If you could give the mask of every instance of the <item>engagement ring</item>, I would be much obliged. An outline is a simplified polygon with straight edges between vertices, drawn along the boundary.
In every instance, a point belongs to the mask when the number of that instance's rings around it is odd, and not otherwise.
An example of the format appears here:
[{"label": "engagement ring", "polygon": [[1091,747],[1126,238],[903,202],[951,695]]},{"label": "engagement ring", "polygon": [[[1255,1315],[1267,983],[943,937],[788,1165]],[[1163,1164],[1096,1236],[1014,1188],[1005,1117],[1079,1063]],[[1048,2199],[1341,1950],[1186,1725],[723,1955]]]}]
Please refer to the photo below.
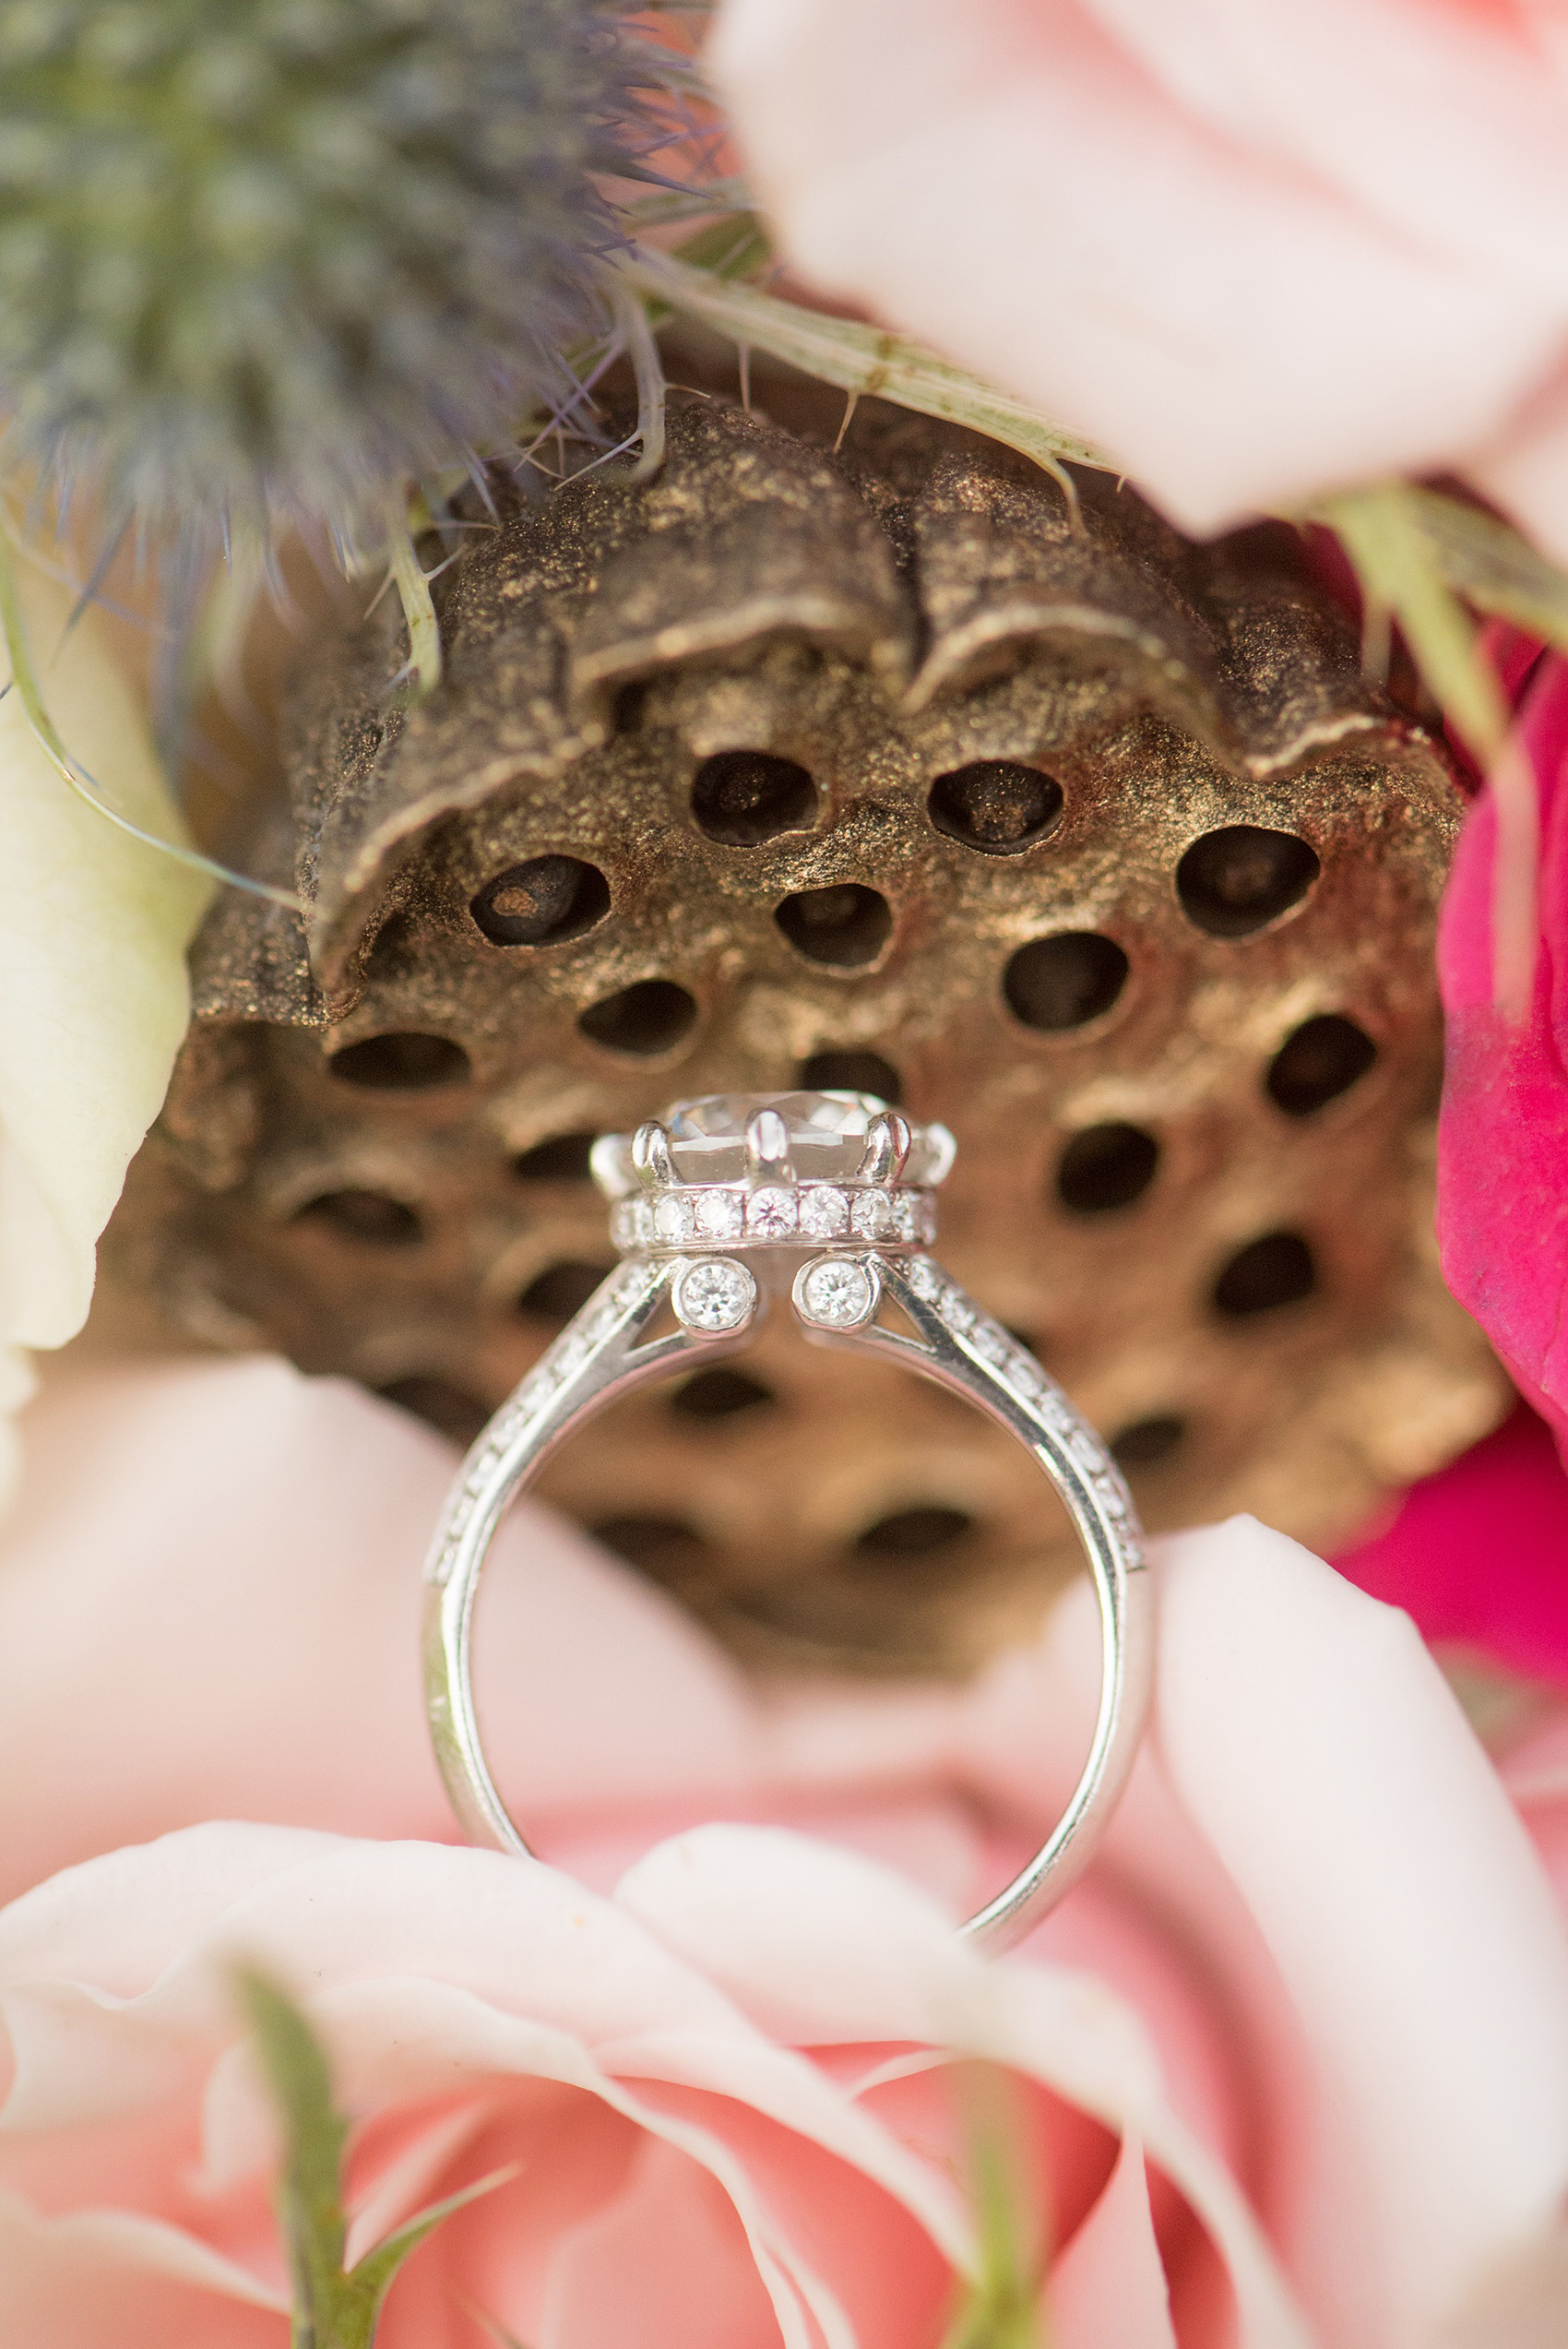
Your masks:
[{"label": "engagement ring", "polygon": [[[1067,1508],[1098,1589],[1102,1641],[1101,1701],[1085,1769],[1060,1821],[1028,1866],[962,1928],[995,1947],[1017,1940],[1081,1873],[1125,1783],[1141,1731],[1152,1677],[1153,1602],[1132,1506],[1121,1475],[1093,1431],[1029,1352],[966,1294],[926,1251],[935,1235],[935,1191],[954,1163],[954,1139],[942,1125],[916,1126],[870,1096],[848,1093],[719,1096],[680,1103],[631,1136],[602,1136],[593,1148],[593,1176],[612,1201],[612,1235],[624,1259],[493,1418],[463,1465],[427,1564],[425,1670],[428,1711],[439,1766],[460,1822],[472,1840],[524,1855],[529,1849],[495,1789],[482,1748],[470,1677],[470,1620],[487,1551],[508,1503],[546,1458],[591,1415],[655,1377],[741,1352],[769,1306],[787,1298],[809,1341],[872,1353],[956,1390],[989,1414],[1030,1451]],[[676,1326],[662,1336],[644,1336],[664,1308]],[[891,1306],[905,1328],[888,1327],[880,1317]]]}]

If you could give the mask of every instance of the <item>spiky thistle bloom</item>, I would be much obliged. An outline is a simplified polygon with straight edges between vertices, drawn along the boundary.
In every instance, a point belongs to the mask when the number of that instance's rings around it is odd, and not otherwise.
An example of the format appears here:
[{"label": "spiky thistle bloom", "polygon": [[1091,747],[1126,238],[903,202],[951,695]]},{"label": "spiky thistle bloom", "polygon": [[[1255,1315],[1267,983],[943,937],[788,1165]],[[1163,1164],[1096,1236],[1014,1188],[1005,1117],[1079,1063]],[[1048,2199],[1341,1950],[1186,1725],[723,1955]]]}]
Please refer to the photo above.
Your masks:
[{"label": "spiky thistle bloom", "polygon": [[0,0],[0,395],[6,454],[101,489],[112,522],[134,516],[184,537],[323,524],[342,542],[363,532],[395,485],[507,440],[532,396],[560,387],[562,346],[596,317],[595,271],[614,231],[590,174],[618,161],[633,98],[617,21],[595,0]]}]

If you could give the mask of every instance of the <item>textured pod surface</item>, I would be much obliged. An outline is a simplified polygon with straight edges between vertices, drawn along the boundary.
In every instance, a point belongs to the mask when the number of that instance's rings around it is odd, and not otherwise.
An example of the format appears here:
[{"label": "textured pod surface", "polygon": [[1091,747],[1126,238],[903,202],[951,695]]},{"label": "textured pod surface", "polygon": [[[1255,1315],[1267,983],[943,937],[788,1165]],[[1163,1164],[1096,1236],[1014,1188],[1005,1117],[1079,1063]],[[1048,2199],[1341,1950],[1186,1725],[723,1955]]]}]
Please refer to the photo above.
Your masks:
[{"label": "textured pod surface", "polygon": [[[313,658],[293,708],[292,817],[274,845],[310,904],[306,922],[233,896],[217,906],[196,951],[197,1022],[160,1131],[141,1159],[115,1234],[119,1257],[186,1328],[220,1343],[279,1345],[309,1368],[342,1370],[465,1432],[514,1382],[609,1261],[603,1205],[586,1179],[588,1140],[688,1094],[841,1083],[878,1090],[957,1135],[937,1253],[1041,1355],[1115,1446],[1156,1528],[1249,1509],[1315,1544],[1343,1537],[1385,1488],[1433,1468],[1495,1421],[1505,1391],[1481,1339],[1441,1286],[1431,1237],[1431,1127],[1442,1057],[1431,941],[1460,799],[1432,741],[1360,680],[1356,644],[1270,532],[1194,549],[1106,478],[1086,477],[1079,529],[1050,480],[985,442],[865,405],[837,455],[719,400],[672,399],[669,463],[646,487],[592,473],[476,535],[442,583],[447,682],[407,718],[386,700],[402,652],[386,611]],[[627,1403],[566,1451],[544,1489],[751,1652],[961,1669],[1034,1617],[1074,1561],[1038,1472],[972,1413],[938,1392],[804,1347],[774,1326],[742,1364]]]}]

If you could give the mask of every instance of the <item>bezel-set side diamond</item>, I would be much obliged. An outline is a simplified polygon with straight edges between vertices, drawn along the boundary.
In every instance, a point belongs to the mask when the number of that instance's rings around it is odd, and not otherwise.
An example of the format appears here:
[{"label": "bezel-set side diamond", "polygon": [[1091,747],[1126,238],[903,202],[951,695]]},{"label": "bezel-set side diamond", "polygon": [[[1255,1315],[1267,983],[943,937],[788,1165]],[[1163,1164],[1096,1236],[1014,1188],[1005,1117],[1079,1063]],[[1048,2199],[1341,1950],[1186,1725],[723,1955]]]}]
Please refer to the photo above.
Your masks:
[{"label": "bezel-set side diamond", "polygon": [[810,1327],[840,1331],[864,1327],[873,1318],[880,1302],[880,1281],[873,1264],[858,1256],[823,1256],[802,1266],[794,1282],[793,1299],[799,1318]]},{"label": "bezel-set side diamond", "polygon": [[675,1315],[684,1327],[698,1334],[713,1335],[737,1331],[747,1326],[755,1313],[759,1294],[755,1278],[744,1263],[732,1258],[707,1258],[683,1266],[671,1285],[671,1302]]}]

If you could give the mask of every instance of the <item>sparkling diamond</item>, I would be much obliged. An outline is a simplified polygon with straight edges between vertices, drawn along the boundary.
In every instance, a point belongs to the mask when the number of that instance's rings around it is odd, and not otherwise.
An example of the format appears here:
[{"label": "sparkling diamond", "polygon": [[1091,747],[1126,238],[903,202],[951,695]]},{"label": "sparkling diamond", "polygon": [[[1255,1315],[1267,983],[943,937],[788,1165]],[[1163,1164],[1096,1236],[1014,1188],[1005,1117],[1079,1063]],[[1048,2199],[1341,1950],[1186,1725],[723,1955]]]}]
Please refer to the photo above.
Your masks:
[{"label": "sparkling diamond", "polygon": [[914,1260],[907,1269],[907,1277],[909,1286],[916,1295],[928,1302],[934,1302],[940,1294],[943,1287],[942,1276],[929,1258],[921,1258]]},{"label": "sparkling diamond", "polygon": [[[870,1124],[887,1106],[873,1096],[849,1092],[797,1093],[779,1095],[721,1095],[676,1103],[665,1114],[664,1122],[678,1178],[690,1184],[736,1181],[747,1174],[746,1128],[757,1110],[770,1109],[782,1120],[795,1173],[800,1181],[846,1182],[855,1179]],[[914,1128],[908,1163],[908,1179],[915,1184],[941,1182],[953,1162],[953,1137],[940,1125]],[[596,1149],[594,1176],[612,1196],[630,1194],[637,1183],[630,1154],[630,1135],[601,1137]]]},{"label": "sparkling diamond", "polygon": [[695,1229],[695,1210],[691,1198],[683,1193],[671,1192],[659,1197],[654,1204],[653,1220],[654,1237],[662,1246],[678,1246],[692,1238]]},{"label": "sparkling diamond", "polygon": [[919,1240],[922,1234],[919,1196],[910,1191],[899,1191],[894,1196],[895,1234],[898,1240],[907,1244]]},{"label": "sparkling diamond", "polygon": [[1079,1425],[1074,1429],[1069,1438],[1069,1449],[1081,1466],[1091,1474],[1103,1469],[1103,1456],[1098,1444],[1087,1429]]},{"label": "sparkling diamond", "polygon": [[801,1230],[814,1239],[831,1239],[842,1235],[849,1227],[849,1205],[846,1193],[830,1186],[815,1186],[804,1190],[800,1198],[799,1214]]},{"label": "sparkling diamond", "polygon": [[623,1201],[615,1208],[612,1221],[612,1236],[613,1244],[621,1250],[630,1250],[637,1246],[639,1243],[636,1209],[637,1202]]},{"label": "sparkling diamond", "polygon": [[748,1320],[754,1308],[757,1293],[755,1281],[744,1264],[712,1258],[687,1267],[675,1283],[672,1300],[677,1318],[690,1329],[718,1333],[741,1328]]},{"label": "sparkling diamond", "polygon": [[795,1230],[796,1200],[794,1191],[769,1185],[751,1193],[748,1205],[747,1222],[751,1233],[763,1239],[778,1239],[789,1236]]},{"label": "sparkling diamond", "polygon": [[858,1326],[869,1318],[876,1304],[876,1289],[869,1270],[855,1258],[828,1258],[821,1259],[805,1269],[797,1288],[797,1302],[804,1318],[817,1326],[838,1330]]},{"label": "sparkling diamond", "polygon": [[896,1212],[892,1198],[886,1191],[870,1190],[858,1193],[853,1199],[852,1217],[854,1230],[861,1236],[874,1240],[892,1238],[896,1228]]},{"label": "sparkling diamond", "polygon": [[646,1293],[648,1277],[647,1272],[642,1267],[626,1267],[618,1273],[614,1281],[612,1294],[618,1310],[624,1311]]},{"label": "sparkling diamond", "polygon": [[552,1366],[557,1377],[569,1378],[582,1366],[589,1352],[589,1344],[582,1332],[573,1330],[559,1341],[553,1351]]},{"label": "sparkling diamond", "polygon": [[696,1230],[701,1236],[714,1240],[731,1240],[741,1236],[744,1221],[744,1206],[742,1195],[731,1191],[709,1190],[699,1193],[695,1204]]},{"label": "sparkling diamond", "polygon": [[980,1320],[973,1331],[971,1341],[975,1350],[982,1358],[998,1366],[1005,1362],[1010,1352],[1009,1341],[1004,1331],[993,1322]]},{"label": "sparkling diamond", "polygon": [[972,1328],[978,1317],[976,1307],[965,1294],[955,1286],[947,1286],[944,1291],[939,1303],[939,1309],[944,1319],[951,1329],[961,1334]]}]

